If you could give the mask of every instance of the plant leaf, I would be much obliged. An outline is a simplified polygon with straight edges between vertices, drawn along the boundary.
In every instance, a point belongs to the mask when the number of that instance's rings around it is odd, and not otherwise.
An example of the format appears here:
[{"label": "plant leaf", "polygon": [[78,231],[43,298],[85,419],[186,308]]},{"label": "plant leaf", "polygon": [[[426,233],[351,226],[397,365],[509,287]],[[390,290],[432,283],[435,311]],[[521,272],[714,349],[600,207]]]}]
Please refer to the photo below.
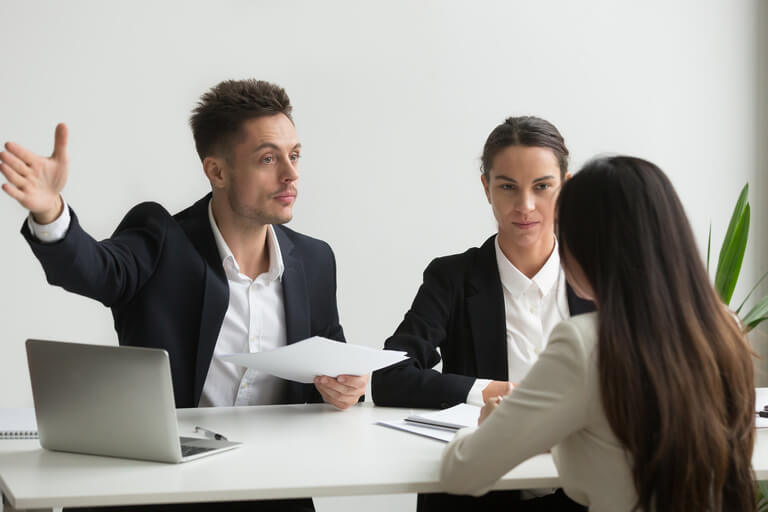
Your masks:
[{"label": "plant leaf", "polygon": [[743,317],[742,321],[748,331],[752,329],[768,318],[768,295],[766,295]]},{"label": "plant leaf", "polygon": [[706,270],[709,274],[710,260],[711,240],[712,224],[710,221],[707,244],[706,263]]},{"label": "plant leaf", "polygon": [[757,481],[757,512],[768,512],[768,482],[764,481]]},{"label": "plant leaf", "polygon": [[739,306],[735,311],[737,315],[741,313],[740,312],[744,305],[750,297],[752,294],[766,277],[767,275],[768,277],[768,272],[766,272],[757,282],[753,287]]},{"label": "plant leaf", "polygon": [[747,242],[750,218],[750,208],[747,201],[748,185],[746,183],[741,192],[733,213],[720,251],[715,278],[715,288],[725,304],[729,305],[739,275]]}]

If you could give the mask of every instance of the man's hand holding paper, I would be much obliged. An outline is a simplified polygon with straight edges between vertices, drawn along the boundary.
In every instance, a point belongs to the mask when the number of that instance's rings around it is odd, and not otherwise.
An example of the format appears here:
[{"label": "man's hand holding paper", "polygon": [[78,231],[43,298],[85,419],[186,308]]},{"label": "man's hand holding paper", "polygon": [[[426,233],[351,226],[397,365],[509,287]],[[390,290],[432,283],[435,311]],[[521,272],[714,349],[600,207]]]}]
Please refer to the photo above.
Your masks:
[{"label": "man's hand holding paper", "polygon": [[360,397],[364,394],[370,375],[366,374],[361,376],[349,375],[341,375],[335,378],[324,375],[315,377],[314,384],[326,402],[331,404],[338,408],[343,410],[350,407],[359,401]]},{"label": "man's hand holding paper", "polygon": [[313,337],[308,339],[273,350],[262,352],[220,355],[218,359],[260,371],[285,379],[305,383],[314,383],[326,402],[330,403],[341,409],[345,409],[357,402],[364,392],[371,372],[398,362],[408,357],[405,352],[382,350],[346,343],[341,343],[321,337]]}]

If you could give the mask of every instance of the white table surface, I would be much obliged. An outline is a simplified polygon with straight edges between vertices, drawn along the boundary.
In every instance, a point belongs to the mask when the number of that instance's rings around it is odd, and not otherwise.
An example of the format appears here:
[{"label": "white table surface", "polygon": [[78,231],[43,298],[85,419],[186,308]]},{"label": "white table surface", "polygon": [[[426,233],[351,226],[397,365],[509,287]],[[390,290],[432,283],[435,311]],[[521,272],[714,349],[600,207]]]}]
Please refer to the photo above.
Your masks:
[{"label": "white table surface", "polygon": [[[400,493],[441,492],[438,480],[439,462],[444,443],[373,424],[379,420],[400,420],[414,410],[376,407],[371,404],[360,404],[347,411],[339,411],[328,405],[309,405],[184,409],[178,411],[181,435],[192,434],[192,426],[197,424],[226,435],[230,440],[244,442],[240,448],[181,464],[170,464],[44,451],[37,440],[0,440],[0,485],[3,492],[15,509],[179,502],[191,502]],[[506,475],[497,485],[496,489],[519,489],[558,486],[557,473],[550,455],[539,455],[525,462]],[[768,441],[766,437],[763,451],[768,452]],[[762,460],[768,461],[768,453],[762,453]],[[763,474],[768,479],[767,462]]]},{"label": "white table surface", "polygon": [[[0,487],[15,509],[178,502],[193,502],[301,497],[430,492],[441,491],[438,479],[439,460],[445,443],[375,425],[377,420],[399,420],[414,410],[376,407],[370,404],[360,404],[347,411],[339,411],[328,405],[309,405],[186,409],[178,411],[181,434],[192,433],[192,426],[198,424],[244,443],[237,449],[181,464],[169,464],[44,451],[37,440],[0,440]],[[496,489],[519,489],[558,486],[557,472],[550,456],[542,454],[529,459],[510,472],[497,484]],[[753,465],[757,480],[768,480],[768,429],[758,430]]]}]

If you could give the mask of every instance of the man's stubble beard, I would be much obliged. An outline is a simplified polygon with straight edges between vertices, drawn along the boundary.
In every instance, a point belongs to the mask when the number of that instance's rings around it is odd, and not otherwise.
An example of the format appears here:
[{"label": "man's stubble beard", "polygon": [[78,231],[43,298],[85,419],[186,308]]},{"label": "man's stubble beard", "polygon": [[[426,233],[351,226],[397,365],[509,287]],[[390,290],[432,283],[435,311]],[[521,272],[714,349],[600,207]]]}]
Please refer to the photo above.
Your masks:
[{"label": "man's stubble beard", "polygon": [[250,208],[240,203],[235,190],[235,186],[227,191],[227,197],[230,208],[236,215],[242,218],[248,219],[263,225],[271,224],[276,225],[286,224],[292,220],[292,213],[286,218],[270,214],[258,208]]}]

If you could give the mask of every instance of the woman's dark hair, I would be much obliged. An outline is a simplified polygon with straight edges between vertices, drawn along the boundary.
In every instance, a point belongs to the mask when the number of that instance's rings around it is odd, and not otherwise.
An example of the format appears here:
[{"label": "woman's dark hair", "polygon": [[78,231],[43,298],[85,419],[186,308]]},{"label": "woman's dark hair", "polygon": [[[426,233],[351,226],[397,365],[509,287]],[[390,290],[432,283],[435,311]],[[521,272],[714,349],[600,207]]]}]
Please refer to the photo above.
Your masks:
[{"label": "woman's dark hair", "polygon": [[645,511],[754,512],[756,503],[751,461],[754,438],[754,390],[752,353],[734,316],[726,309],[711,286],[682,206],[667,176],[652,163],[636,158],[620,156],[594,160],[564,184],[558,200],[558,232],[560,255],[567,270],[570,258],[580,265],[599,305],[598,367],[602,404],[613,431],[631,456],[633,478],[638,497],[637,507]]},{"label": "woman's dark hair", "polygon": [[202,95],[190,118],[190,122],[197,151],[201,161],[207,156],[218,153],[230,158],[232,147],[241,135],[242,122],[258,117],[283,114],[292,120],[292,108],[289,97],[283,88],[270,82],[252,79],[244,80],[229,80],[221,82]]},{"label": "woman's dark hair", "polygon": [[551,149],[557,159],[562,179],[564,179],[567,172],[569,153],[562,136],[555,126],[543,119],[531,116],[523,116],[508,118],[491,132],[486,141],[481,158],[481,171],[487,181],[495,156],[506,147],[513,146],[542,147]]}]

